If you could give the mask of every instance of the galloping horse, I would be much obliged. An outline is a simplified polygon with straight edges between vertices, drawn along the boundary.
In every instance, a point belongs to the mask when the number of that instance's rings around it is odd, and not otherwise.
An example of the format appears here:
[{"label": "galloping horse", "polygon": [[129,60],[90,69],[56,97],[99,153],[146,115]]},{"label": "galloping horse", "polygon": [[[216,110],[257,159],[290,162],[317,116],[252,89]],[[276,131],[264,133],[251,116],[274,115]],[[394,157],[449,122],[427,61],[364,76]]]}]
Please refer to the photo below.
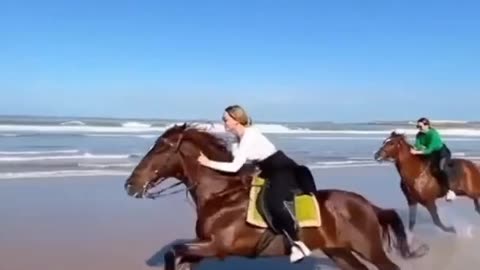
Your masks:
[{"label": "galloping horse", "polygon": [[[170,176],[180,180],[190,193],[196,206],[197,219],[196,226],[196,238],[187,243],[175,245],[165,255],[165,269],[172,270],[182,267],[190,269],[204,258],[223,258],[230,256],[256,257],[261,256],[286,256],[289,251],[283,241],[283,236],[275,235],[265,242],[268,229],[255,227],[246,223],[246,216],[249,199],[249,183],[253,179],[251,172],[223,173],[201,166],[197,161],[200,151],[213,160],[227,161],[232,160],[232,155],[227,149],[223,140],[210,133],[185,125],[175,126],[165,131],[139,163],[125,183],[125,189],[129,195],[138,198],[149,198],[150,189]],[[369,269],[353,254],[357,255],[381,269],[401,269],[388,258],[383,248],[383,240],[391,240],[390,230],[394,234],[397,243],[396,247],[404,258],[419,257],[425,255],[427,249],[411,251],[406,239],[405,228],[398,214],[393,209],[382,209],[374,205],[360,195],[350,192],[338,190],[324,190],[315,192],[322,218],[322,225],[318,227],[301,229],[298,234],[310,249],[320,249],[342,269]]]},{"label": "galloping horse", "polygon": [[[393,131],[374,155],[374,158],[378,161],[389,160],[394,161],[397,170],[401,178],[401,182],[400,186],[409,206],[409,230],[412,232],[416,222],[417,204],[419,203],[425,207],[429,212],[435,225],[444,230],[442,231],[456,233],[455,229],[444,225],[439,217],[435,200],[446,195],[447,190],[442,189],[431,168],[430,160],[424,156],[420,155],[414,155],[410,153],[411,146],[403,134]],[[473,200],[475,209],[480,214],[480,207],[478,199],[480,196],[480,171],[476,164],[469,160],[454,158],[445,168],[446,173],[454,191],[459,195],[467,196]]]}]

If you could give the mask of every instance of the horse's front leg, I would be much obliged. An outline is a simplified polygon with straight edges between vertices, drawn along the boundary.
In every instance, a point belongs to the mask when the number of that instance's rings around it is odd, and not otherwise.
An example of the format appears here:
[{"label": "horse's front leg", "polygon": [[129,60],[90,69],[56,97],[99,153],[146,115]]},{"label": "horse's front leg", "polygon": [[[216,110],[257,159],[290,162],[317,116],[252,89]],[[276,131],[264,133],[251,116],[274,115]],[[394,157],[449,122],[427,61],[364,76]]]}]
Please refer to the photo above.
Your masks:
[{"label": "horse's front leg", "polygon": [[478,198],[474,198],[472,199],[474,204],[475,210],[479,215],[480,213],[480,204]]},{"label": "horse's front leg", "polygon": [[215,257],[218,253],[213,241],[209,240],[193,240],[195,241],[179,244],[177,244],[172,247],[172,249],[165,254],[165,270],[177,270],[177,264],[188,263],[197,264],[201,259],[208,257]]},{"label": "horse's front leg", "polygon": [[418,203],[414,200],[409,192],[408,188],[403,180],[401,180],[400,186],[403,193],[407,201],[409,208],[408,213],[409,211],[409,231],[412,232],[414,227],[416,223],[417,207]]}]

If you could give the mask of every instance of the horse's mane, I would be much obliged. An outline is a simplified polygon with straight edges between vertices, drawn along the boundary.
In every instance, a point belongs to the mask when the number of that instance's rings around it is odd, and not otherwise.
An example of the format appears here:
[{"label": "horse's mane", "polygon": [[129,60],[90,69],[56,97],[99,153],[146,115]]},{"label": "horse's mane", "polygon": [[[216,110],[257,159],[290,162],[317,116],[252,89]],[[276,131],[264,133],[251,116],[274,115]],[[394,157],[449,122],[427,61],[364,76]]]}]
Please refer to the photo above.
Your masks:
[{"label": "horse's mane", "polygon": [[411,144],[409,143],[407,138],[405,134],[396,131],[392,131],[390,135],[387,139],[387,140],[398,139],[406,145],[406,146],[411,147]]},{"label": "horse's mane", "polygon": [[[209,158],[216,161],[228,162],[233,160],[233,155],[228,149],[226,140],[219,136],[198,128],[194,125],[189,124],[185,124],[181,126],[175,126],[165,131],[163,137],[173,136],[177,134],[183,134],[183,140],[187,140],[194,144]],[[240,172],[233,173],[217,171],[218,175],[225,176],[228,178],[220,178],[216,177],[217,180],[222,179],[228,181],[222,181],[227,184],[228,188],[216,195],[219,196],[225,196],[231,193],[230,191],[243,193],[245,190],[241,188],[236,190],[235,187],[242,187],[246,184],[242,181],[232,181],[232,177],[238,180],[242,180],[242,177],[238,178],[237,176],[241,175],[245,172],[250,172],[243,166]]]},{"label": "horse's mane", "polygon": [[188,140],[195,144],[208,158],[218,161],[232,161],[233,157],[232,153],[228,150],[227,143],[224,139],[205,130],[198,128],[195,125],[186,123],[180,126],[174,126],[165,131],[164,135],[161,137],[167,137],[172,135],[176,133],[183,134],[183,139]]}]

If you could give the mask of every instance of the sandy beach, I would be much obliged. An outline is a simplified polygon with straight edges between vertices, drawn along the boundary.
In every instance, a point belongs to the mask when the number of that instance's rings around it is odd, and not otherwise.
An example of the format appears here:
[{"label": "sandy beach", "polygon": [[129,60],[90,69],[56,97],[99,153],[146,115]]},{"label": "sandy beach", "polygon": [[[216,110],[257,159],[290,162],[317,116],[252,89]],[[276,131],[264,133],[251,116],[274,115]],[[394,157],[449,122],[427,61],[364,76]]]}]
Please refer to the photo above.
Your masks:
[{"label": "sandy beach", "polygon": [[[163,269],[163,253],[171,243],[179,239],[187,239],[193,236],[195,213],[182,194],[154,201],[133,199],[127,196],[122,188],[124,177],[110,177],[79,177],[48,179],[29,179],[1,180],[0,185],[0,212],[1,216],[0,241],[0,269],[11,270],[52,270],[109,269],[125,270],[130,269]],[[440,214],[447,224],[454,224],[459,232],[457,236],[449,235],[438,231],[433,225],[426,211],[420,208],[414,240],[427,243],[430,247],[430,253],[421,259],[406,261],[392,254],[392,258],[405,269],[475,269],[480,260],[476,254],[479,247],[479,229],[480,219],[473,211],[471,203],[463,198],[451,205],[439,200]],[[398,188],[398,179],[392,166],[385,167],[314,170],[319,189],[333,187],[357,191],[383,207],[393,207],[398,209],[405,221],[407,216],[406,206]],[[330,261],[317,251],[314,257],[296,265],[290,265],[286,258],[252,260],[240,258],[230,258],[224,261],[208,260],[200,265],[199,269],[264,269],[269,266],[278,269],[336,269]]]}]

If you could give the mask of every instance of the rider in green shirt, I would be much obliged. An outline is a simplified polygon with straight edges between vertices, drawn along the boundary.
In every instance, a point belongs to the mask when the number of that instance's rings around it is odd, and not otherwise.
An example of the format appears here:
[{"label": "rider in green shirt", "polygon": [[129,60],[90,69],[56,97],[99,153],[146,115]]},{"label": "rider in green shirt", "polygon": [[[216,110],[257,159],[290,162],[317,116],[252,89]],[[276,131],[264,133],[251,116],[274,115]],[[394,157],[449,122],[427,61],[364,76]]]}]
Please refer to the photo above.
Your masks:
[{"label": "rider in green shirt", "polygon": [[434,128],[429,128],[425,131],[419,133],[416,138],[415,144],[415,148],[422,151],[422,153],[427,155],[431,154],[435,151],[437,151],[441,150],[444,145],[444,144],[438,131]]},{"label": "rider in green shirt", "polygon": [[451,153],[450,151],[443,141],[440,134],[436,129],[431,127],[430,121],[426,118],[420,118],[417,122],[417,128],[420,130],[417,134],[415,143],[414,147],[411,151],[412,154],[421,154],[430,156],[433,164],[439,171],[440,182],[448,191],[446,195],[446,200],[451,201],[455,199],[456,195],[450,188],[450,184],[447,175],[444,170],[451,158]]}]

